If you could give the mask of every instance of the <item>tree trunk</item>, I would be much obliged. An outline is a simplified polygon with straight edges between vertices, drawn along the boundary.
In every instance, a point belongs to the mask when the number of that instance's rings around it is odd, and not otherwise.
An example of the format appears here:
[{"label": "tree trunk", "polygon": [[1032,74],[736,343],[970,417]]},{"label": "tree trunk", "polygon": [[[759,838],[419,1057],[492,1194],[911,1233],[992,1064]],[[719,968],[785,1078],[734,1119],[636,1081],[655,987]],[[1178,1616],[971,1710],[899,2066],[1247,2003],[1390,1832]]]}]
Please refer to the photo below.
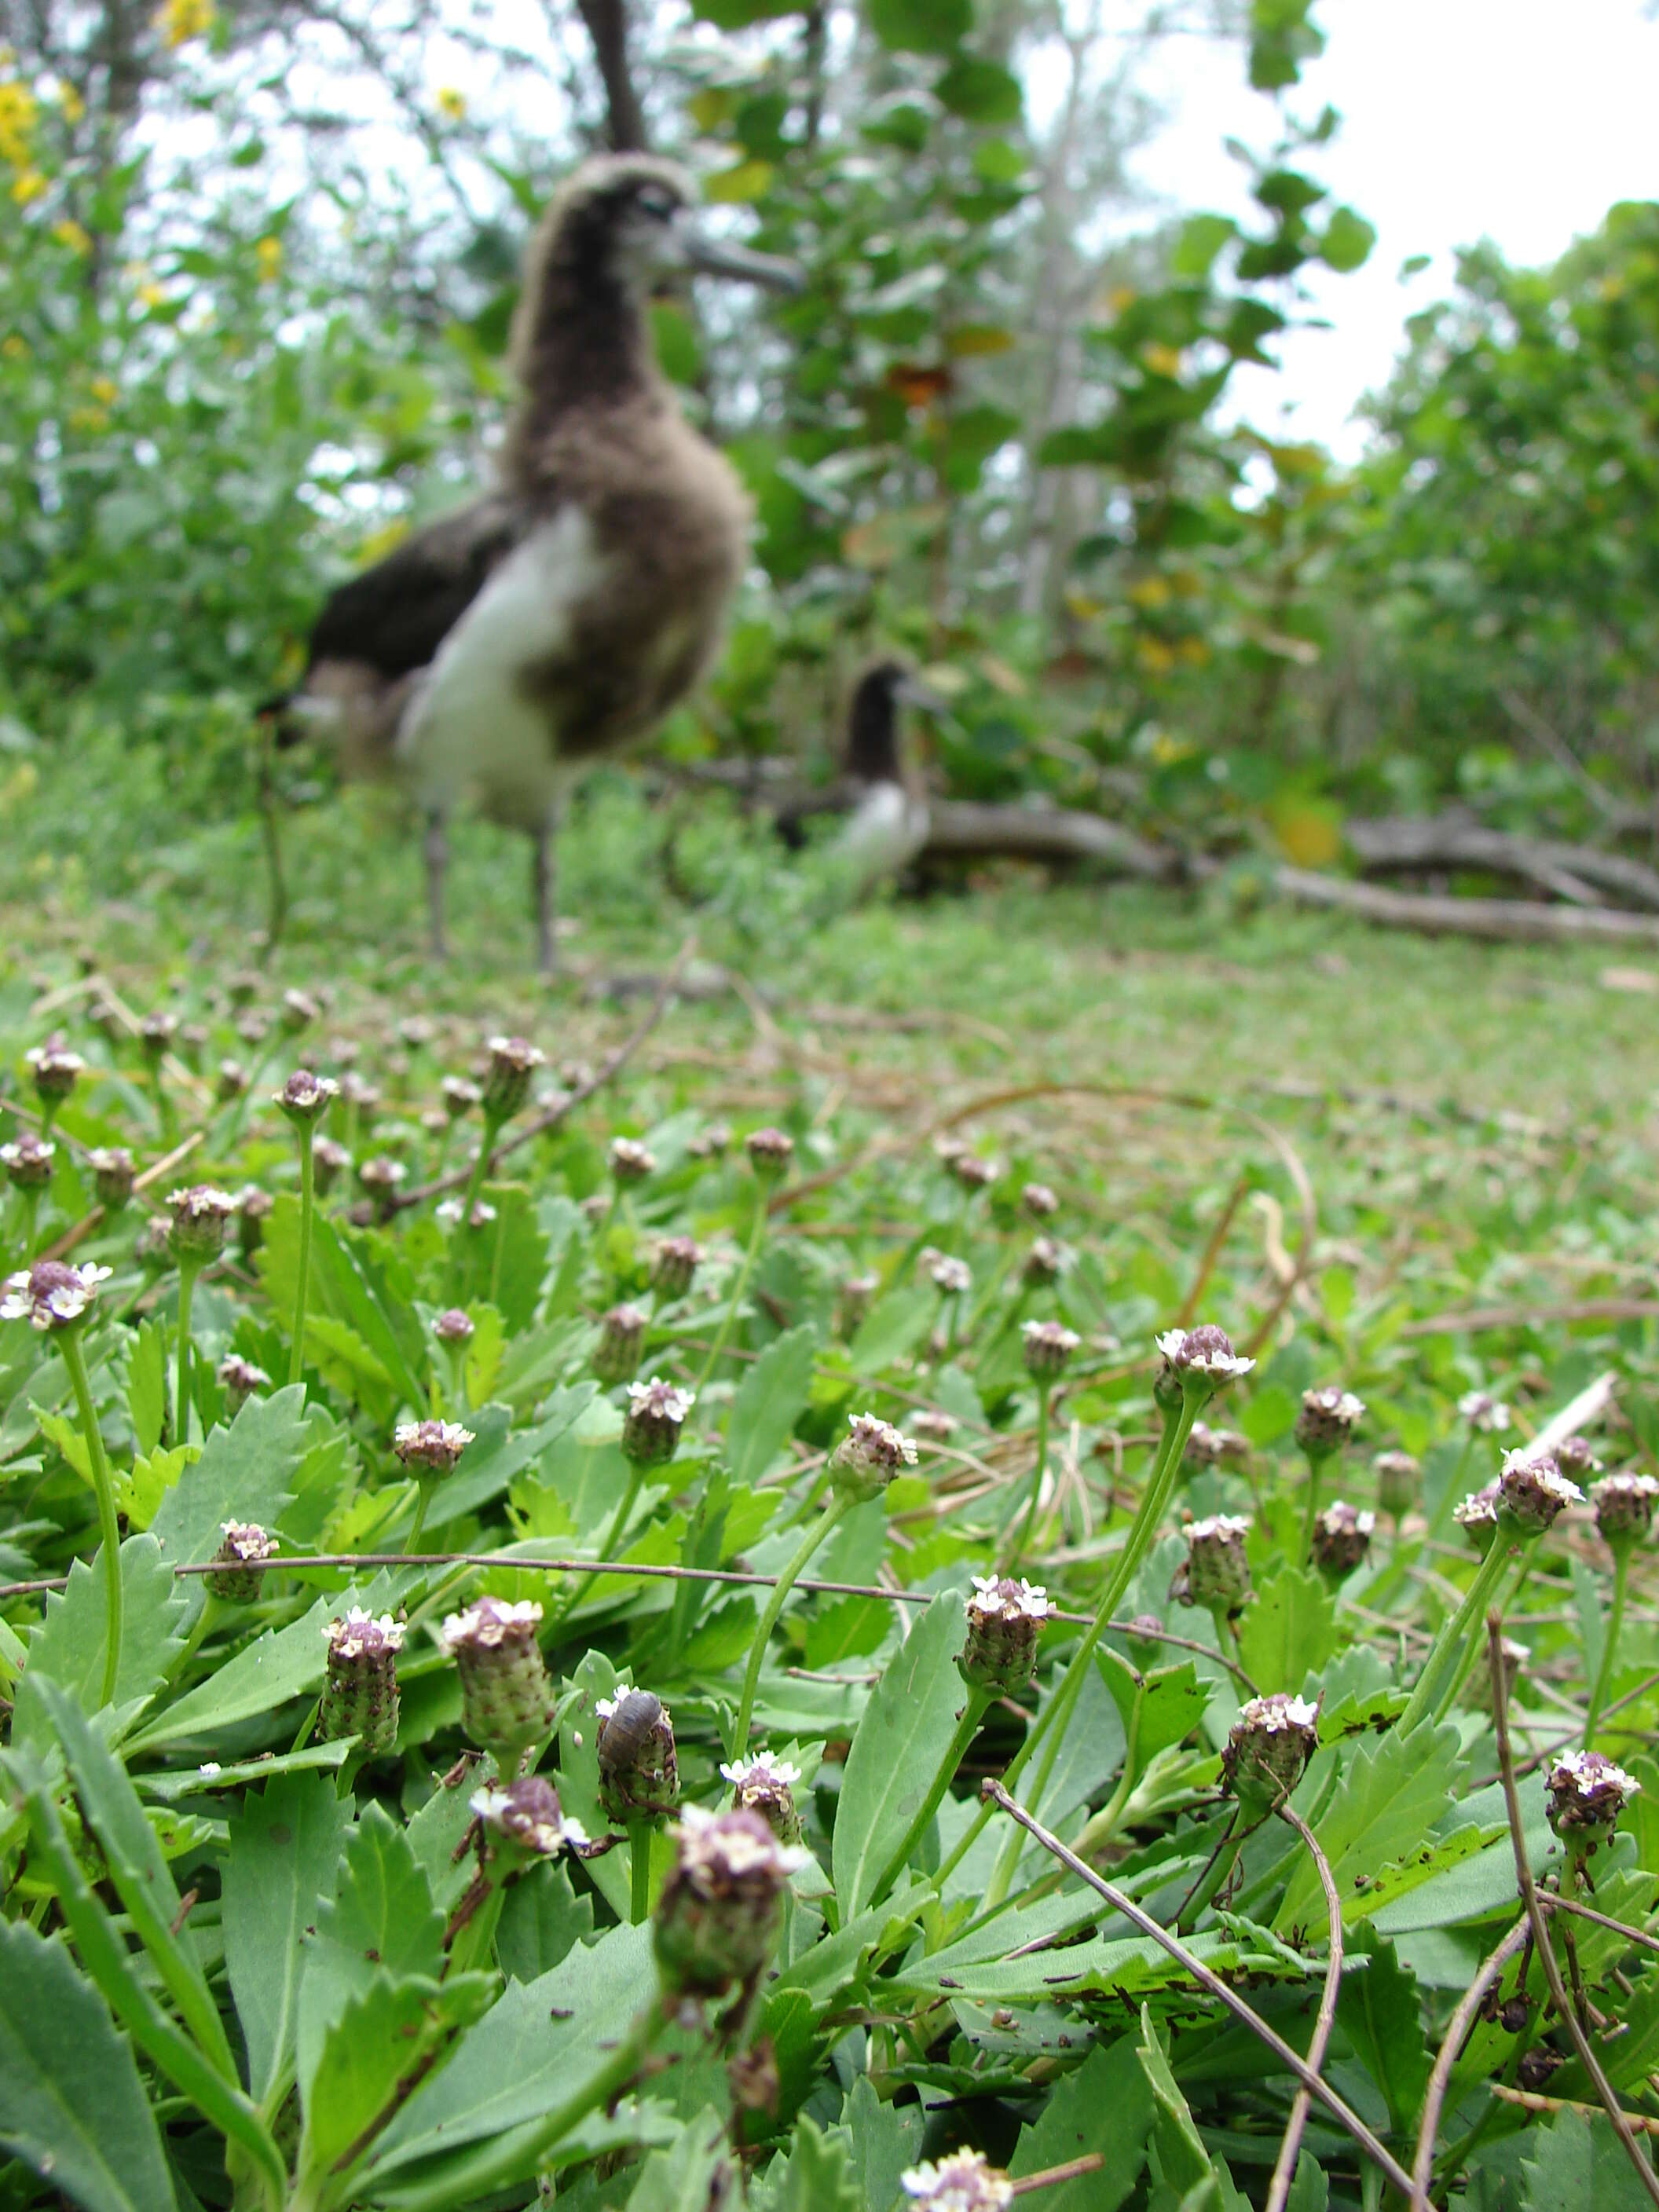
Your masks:
[{"label": "tree trunk", "polygon": [[579,10],[591,40],[607,102],[607,141],[611,151],[620,153],[646,150],[647,143],[643,114],[629,69],[627,40],[628,26],[625,0],[577,0]]}]

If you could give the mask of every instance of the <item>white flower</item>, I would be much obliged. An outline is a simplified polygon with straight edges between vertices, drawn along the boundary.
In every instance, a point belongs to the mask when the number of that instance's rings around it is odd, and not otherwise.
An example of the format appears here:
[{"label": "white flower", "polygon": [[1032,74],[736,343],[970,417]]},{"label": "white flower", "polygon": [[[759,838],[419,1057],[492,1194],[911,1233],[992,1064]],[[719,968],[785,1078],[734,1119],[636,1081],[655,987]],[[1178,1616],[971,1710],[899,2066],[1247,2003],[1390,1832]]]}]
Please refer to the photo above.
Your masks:
[{"label": "white flower", "polygon": [[763,1750],[742,1763],[722,1763],[718,1770],[724,1779],[740,1790],[758,1785],[770,1785],[788,1790],[802,1779],[802,1771],[792,1763],[779,1759],[772,1752]]},{"label": "white flower", "polygon": [[1316,1727],[1318,1714],[1317,1706],[1294,1694],[1276,1693],[1250,1699],[1241,1708],[1241,1721],[1245,1726],[1271,1733],[1290,1729],[1304,1730]]},{"label": "white flower", "polygon": [[346,1660],[355,1659],[368,1652],[388,1650],[394,1652],[401,1649],[404,1634],[404,1626],[387,1613],[376,1618],[361,1607],[352,1607],[343,1620],[337,1618],[322,1630],[333,1657]]},{"label": "white flower", "polygon": [[892,1425],[867,1412],[849,1416],[849,1433],[834,1454],[835,1463],[890,1479],[901,1468],[917,1464],[917,1449],[915,1443]]},{"label": "white flower", "polygon": [[723,1888],[731,1881],[757,1873],[770,1874],[781,1887],[788,1876],[807,1863],[809,1855],[802,1849],[782,1846],[772,1833],[746,1812],[714,1812],[693,1805],[685,1805],[672,1831],[679,1844],[678,1870],[692,1888],[706,1896]]},{"label": "white flower", "polygon": [[446,1616],[440,1632],[440,1644],[447,1655],[453,1655],[458,1645],[495,1649],[526,1629],[533,1631],[544,1617],[541,1604],[532,1601],[512,1602],[485,1596],[460,1613]]},{"label": "white flower", "polygon": [[965,1295],[971,1288],[971,1271],[966,1262],[951,1255],[940,1254],[935,1256],[928,1262],[928,1273],[935,1287],[944,1295]]},{"label": "white flower", "polygon": [[1235,1379],[1254,1370],[1255,1360],[1236,1353],[1224,1332],[1212,1325],[1205,1325],[1190,1330],[1170,1329],[1156,1338],[1156,1347],[1178,1372],[1190,1372],[1222,1381]]},{"label": "white flower", "polygon": [[198,1767],[198,1776],[202,1780],[210,1781],[216,1779],[222,1773],[222,1768],[220,1762],[210,1759],[201,1763]]},{"label": "white flower", "polygon": [[1035,1586],[1021,1577],[1017,1583],[1011,1578],[976,1575],[973,1576],[974,1593],[967,1601],[968,1613],[985,1620],[1026,1618],[1036,1622],[1045,1621],[1055,1609],[1042,1586]]},{"label": "white flower", "polygon": [[33,1327],[42,1331],[69,1327],[82,1319],[94,1304],[100,1284],[110,1278],[112,1270],[89,1263],[81,1265],[45,1260],[6,1279],[3,1298],[0,1300],[0,1320],[29,1319]]},{"label": "white flower", "polygon": [[1509,1407],[1482,1391],[1476,1389],[1464,1394],[1458,1401],[1458,1413],[1474,1427],[1483,1432],[1502,1431],[1510,1427],[1511,1413]]},{"label": "white flower", "polygon": [[981,2151],[963,2148],[936,2161],[927,2161],[901,2173],[901,2186],[927,2212],[1000,2212],[1013,2202],[1013,2187],[1006,2173],[991,2166]]},{"label": "white flower", "polygon": [[1185,1532],[1190,1543],[1200,1543],[1210,1540],[1228,1541],[1243,1539],[1248,1534],[1250,1524],[1248,1517],[1225,1514],[1217,1514],[1195,1521],[1189,1524]]},{"label": "white flower", "polygon": [[647,1382],[629,1384],[629,1409],[682,1425],[696,1401],[695,1393],[672,1384],[655,1376]]},{"label": "white flower", "polygon": [[523,1849],[550,1858],[563,1849],[583,1850],[590,1840],[583,1824],[562,1813],[556,1791],[540,1777],[532,1775],[505,1788],[495,1784],[473,1793],[468,1808],[483,1824]]}]

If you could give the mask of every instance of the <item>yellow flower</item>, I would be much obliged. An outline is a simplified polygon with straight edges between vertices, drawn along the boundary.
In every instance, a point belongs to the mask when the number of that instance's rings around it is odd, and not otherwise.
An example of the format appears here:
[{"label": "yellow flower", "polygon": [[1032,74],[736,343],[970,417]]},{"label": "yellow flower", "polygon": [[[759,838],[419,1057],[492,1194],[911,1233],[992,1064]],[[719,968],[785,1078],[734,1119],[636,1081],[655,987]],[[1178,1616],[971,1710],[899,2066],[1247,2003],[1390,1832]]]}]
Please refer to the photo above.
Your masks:
[{"label": "yellow flower", "polygon": [[1149,343],[1143,348],[1141,357],[1146,367],[1158,375],[1169,379],[1176,379],[1180,375],[1184,356],[1180,349],[1161,343]]},{"label": "yellow flower", "polygon": [[281,274],[283,260],[283,246],[280,239],[268,234],[258,240],[254,248],[258,282],[263,285],[275,283]]},{"label": "yellow flower", "polygon": [[106,408],[82,406],[70,410],[67,417],[69,426],[72,430],[90,433],[100,433],[109,427],[110,418]]},{"label": "yellow flower", "polygon": [[31,88],[16,77],[0,80],[0,158],[14,166],[21,166],[27,158],[30,138],[38,118],[39,104]]},{"label": "yellow flower", "polygon": [[28,343],[20,334],[13,332],[8,334],[0,343],[0,355],[9,360],[18,361],[27,359],[31,352]]},{"label": "yellow flower", "polygon": [[106,406],[113,404],[118,396],[118,388],[115,381],[106,375],[100,375],[92,379],[89,388],[94,398]]},{"label": "yellow flower", "polygon": [[139,303],[148,309],[155,310],[167,304],[167,295],[163,286],[153,281],[147,281],[138,286],[135,295]]},{"label": "yellow flower", "polygon": [[452,119],[459,120],[465,116],[467,104],[464,94],[455,88],[447,86],[439,88],[435,94],[436,106],[442,113]]},{"label": "yellow flower", "polygon": [[80,256],[90,254],[92,248],[92,239],[82,225],[73,218],[66,218],[53,226],[52,236],[67,249]]},{"label": "yellow flower", "polygon": [[21,206],[27,206],[44,196],[48,189],[47,179],[42,173],[34,169],[23,169],[18,173],[11,186],[11,196],[15,203]]},{"label": "yellow flower", "polygon": [[206,36],[212,28],[217,14],[213,0],[166,0],[152,21],[169,48],[176,49],[195,38]]},{"label": "yellow flower", "polygon": [[1161,640],[1153,636],[1144,636],[1136,641],[1135,650],[1137,658],[1144,672],[1153,676],[1166,674],[1175,666],[1175,656],[1170,647]]},{"label": "yellow flower", "polygon": [[85,112],[85,102],[75,87],[66,82],[61,82],[58,87],[57,95],[58,108],[67,122],[73,124],[81,119]]}]

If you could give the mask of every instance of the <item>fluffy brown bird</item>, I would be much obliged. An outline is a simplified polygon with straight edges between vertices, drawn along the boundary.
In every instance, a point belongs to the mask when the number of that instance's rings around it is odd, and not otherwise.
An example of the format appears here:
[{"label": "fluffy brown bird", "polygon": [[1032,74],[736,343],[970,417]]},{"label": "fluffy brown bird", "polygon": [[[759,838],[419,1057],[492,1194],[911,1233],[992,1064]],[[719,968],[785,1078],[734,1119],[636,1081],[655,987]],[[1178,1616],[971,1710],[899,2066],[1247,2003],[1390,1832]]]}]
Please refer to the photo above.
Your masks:
[{"label": "fluffy brown bird", "polygon": [[433,950],[441,957],[447,820],[465,802],[532,838],[538,957],[544,974],[555,966],[552,839],[564,793],[595,758],[641,741],[709,667],[748,552],[750,505],[729,464],[689,422],[656,363],[645,307],[653,274],[684,267],[788,289],[797,279],[790,264],[708,239],[696,227],[690,179],[673,163],[628,155],[591,160],[552,201],[529,250],[512,359],[523,392],[505,441],[498,488],[417,532],[329,599],[311,635],[306,678],[281,714],[286,733],[314,732],[336,744],[347,774],[392,775],[423,808]]}]

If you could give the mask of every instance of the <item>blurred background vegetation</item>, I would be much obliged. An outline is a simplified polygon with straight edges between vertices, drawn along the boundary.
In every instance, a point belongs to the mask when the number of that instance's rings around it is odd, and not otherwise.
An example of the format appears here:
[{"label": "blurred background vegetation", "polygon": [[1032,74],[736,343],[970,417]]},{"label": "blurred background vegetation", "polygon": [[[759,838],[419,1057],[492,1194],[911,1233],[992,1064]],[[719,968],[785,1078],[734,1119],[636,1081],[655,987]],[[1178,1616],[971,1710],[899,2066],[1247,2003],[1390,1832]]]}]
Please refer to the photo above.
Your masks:
[{"label": "blurred background vegetation", "polygon": [[[654,308],[662,364],[747,478],[757,506],[757,561],[717,682],[662,733],[669,759],[787,751],[821,764],[849,665],[878,638],[905,643],[951,700],[930,740],[936,781],[966,798],[1036,795],[1113,814],[1164,838],[1325,865],[1340,855],[1342,817],[1468,804],[1499,826],[1651,843],[1659,776],[1659,204],[1622,204],[1552,268],[1513,269],[1488,246],[1464,257],[1453,296],[1417,315],[1357,461],[1251,428],[1228,395],[1239,365],[1273,366],[1276,338],[1310,313],[1306,276],[1360,265],[1373,232],[1320,180],[1338,116],[1311,109],[1298,74],[1322,44],[1310,0],[1193,0],[1110,33],[1090,0],[0,0],[0,821],[12,876],[33,849],[96,843],[107,890],[140,880],[171,824],[246,818],[254,791],[253,704],[294,672],[321,592],[477,481],[504,410],[503,356],[524,237],[550,188],[584,151],[641,143],[689,160],[742,234],[805,263],[809,287],[786,304],[666,296]],[[1227,40],[1279,118],[1273,143],[1236,149],[1252,178],[1253,219],[1138,207],[1130,159],[1157,119],[1139,87],[1145,55],[1174,36]],[[122,825],[42,781],[69,747]],[[1058,91],[1037,128],[1024,95],[1035,56]],[[301,798],[320,766],[285,770]]]}]

